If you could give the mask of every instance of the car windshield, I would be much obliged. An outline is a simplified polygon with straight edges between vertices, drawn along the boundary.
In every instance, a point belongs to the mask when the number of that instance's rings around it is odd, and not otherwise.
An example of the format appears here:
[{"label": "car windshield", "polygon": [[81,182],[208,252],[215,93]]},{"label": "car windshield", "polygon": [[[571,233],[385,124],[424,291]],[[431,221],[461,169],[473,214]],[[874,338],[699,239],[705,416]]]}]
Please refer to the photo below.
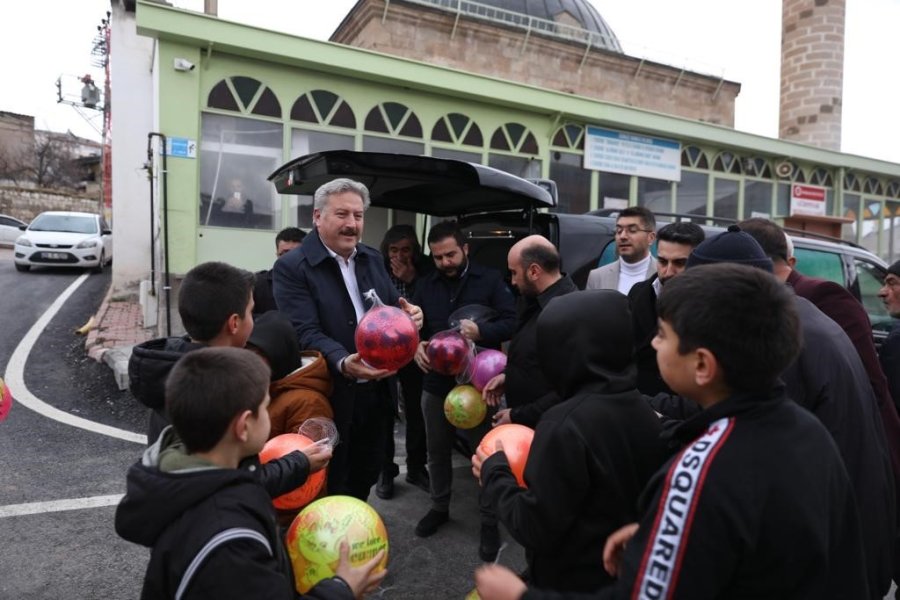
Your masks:
[{"label": "car windshield", "polygon": [[65,215],[56,215],[44,214],[38,216],[29,227],[29,231],[47,231],[81,233],[86,234],[97,233],[97,221],[95,217],[91,216]]}]

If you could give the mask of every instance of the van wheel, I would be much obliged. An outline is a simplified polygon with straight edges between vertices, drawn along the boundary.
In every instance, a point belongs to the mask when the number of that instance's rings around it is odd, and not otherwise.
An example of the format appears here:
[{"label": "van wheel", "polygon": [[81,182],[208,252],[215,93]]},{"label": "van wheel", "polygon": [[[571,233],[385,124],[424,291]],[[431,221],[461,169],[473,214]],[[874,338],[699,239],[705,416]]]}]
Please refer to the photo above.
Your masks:
[{"label": "van wheel", "polygon": [[15,264],[15,267],[17,271],[22,272],[28,272],[30,269],[30,265]]}]

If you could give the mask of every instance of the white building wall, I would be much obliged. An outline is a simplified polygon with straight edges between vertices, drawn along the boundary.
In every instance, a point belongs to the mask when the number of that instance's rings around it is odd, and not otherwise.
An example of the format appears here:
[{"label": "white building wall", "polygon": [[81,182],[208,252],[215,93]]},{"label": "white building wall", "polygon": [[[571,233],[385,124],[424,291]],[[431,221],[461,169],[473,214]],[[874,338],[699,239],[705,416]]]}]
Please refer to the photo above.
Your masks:
[{"label": "white building wall", "polygon": [[111,90],[112,174],[113,263],[112,284],[114,292],[137,292],[140,280],[149,279],[151,258],[150,207],[150,185],[145,167],[147,160],[147,135],[153,130],[154,116],[154,93],[152,68],[154,59],[154,40],[136,35],[135,13],[126,11],[119,1],[113,0],[112,5],[110,52]]}]

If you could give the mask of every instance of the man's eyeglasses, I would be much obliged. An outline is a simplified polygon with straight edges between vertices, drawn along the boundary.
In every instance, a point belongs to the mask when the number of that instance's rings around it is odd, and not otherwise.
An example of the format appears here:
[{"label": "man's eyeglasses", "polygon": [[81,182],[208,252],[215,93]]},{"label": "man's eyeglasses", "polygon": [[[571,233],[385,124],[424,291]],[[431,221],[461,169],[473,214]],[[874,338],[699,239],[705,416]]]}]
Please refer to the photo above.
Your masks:
[{"label": "man's eyeglasses", "polygon": [[630,225],[626,227],[620,226],[616,226],[614,230],[616,235],[619,235],[626,232],[630,235],[634,235],[640,232],[644,232],[648,233],[654,231],[651,229],[642,229],[637,225]]}]

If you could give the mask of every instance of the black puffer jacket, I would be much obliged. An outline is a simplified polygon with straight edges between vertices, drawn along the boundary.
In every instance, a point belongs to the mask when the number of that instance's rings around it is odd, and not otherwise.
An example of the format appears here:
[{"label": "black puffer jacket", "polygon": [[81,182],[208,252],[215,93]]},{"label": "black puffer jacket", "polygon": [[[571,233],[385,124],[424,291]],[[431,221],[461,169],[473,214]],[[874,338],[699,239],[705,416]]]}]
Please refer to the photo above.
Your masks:
[{"label": "black puffer jacket", "polygon": [[192,350],[203,348],[203,344],[192,342],[188,336],[179,337],[157,338],[134,346],[128,365],[129,385],[131,392],[136,399],[151,410],[149,417],[147,434],[149,446],[156,441],[164,427],[170,423],[165,413],[165,383],[170,371],[181,356]]},{"label": "black puffer jacket", "polygon": [[547,411],[539,420],[524,475],[528,489],[518,487],[502,452],[485,460],[482,475],[485,497],[489,498],[510,534],[526,548],[533,584],[557,590],[593,591],[613,581],[602,567],[602,551],[607,537],[618,528],[637,519],[637,498],[652,474],[666,458],[658,419],[635,388],[635,369],[631,361],[633,340],[627,298],[614,290],[591,290],[571,293],[551,300],[537,320],[537,352],[547,378],[565,400]]},{"label": "black puffer jacket", "polygon": [[[255,463],[239,469],[218,468],[186,454],[170,428],[164,431],[157,443],[146,450],[142,459],[129,469],[126,494],[116,511],[115,524],[117,533],[126,540],[152,548],[141,597],[145,599],[176,598],[181,587],[184,599],[218,598],[296,599],[292,569],[278,532],[270,496],[257,482],[252,472]],[[353,599],[349,587],[340,580],[330,579],[322,582],[310,591],[310,598]]]}]

